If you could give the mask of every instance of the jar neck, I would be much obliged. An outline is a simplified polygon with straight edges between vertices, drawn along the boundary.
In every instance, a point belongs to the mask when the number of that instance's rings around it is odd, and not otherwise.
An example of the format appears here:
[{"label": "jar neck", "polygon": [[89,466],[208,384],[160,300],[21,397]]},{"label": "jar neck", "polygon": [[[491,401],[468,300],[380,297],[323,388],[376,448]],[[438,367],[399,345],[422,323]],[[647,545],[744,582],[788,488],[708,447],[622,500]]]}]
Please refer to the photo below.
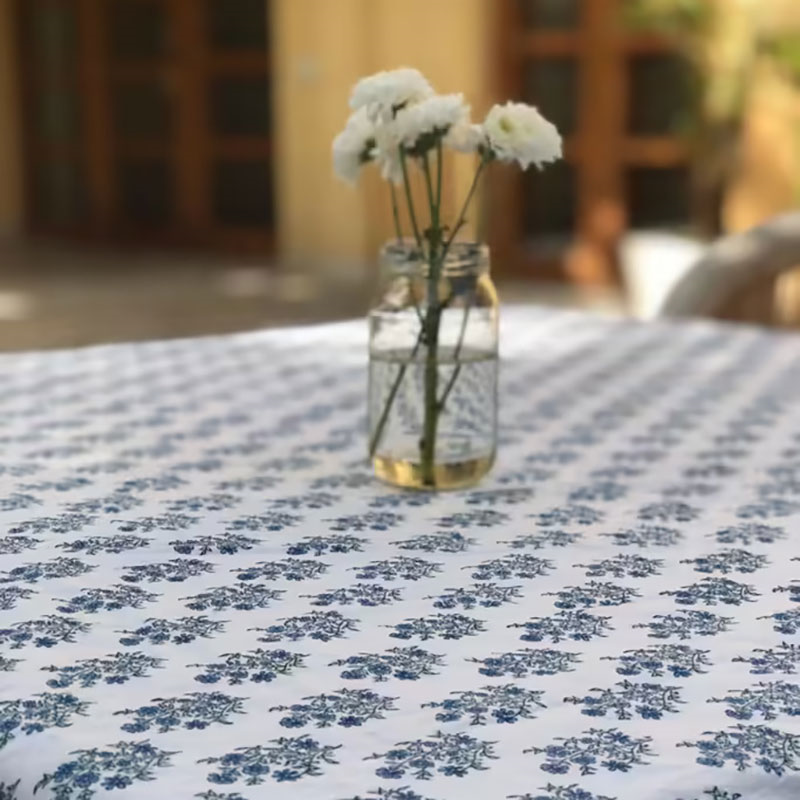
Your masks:
[{"label": "jar neck", "polygon": [[[486,245],[474,242],[457,241],[453,243],[439,267],[441,278],[478,277],[488,273],[490,265],[489,249]],[[391,241],[385,245],[381,252],[381,265],[392,276],[427,277],[430,272],[430,260],[426,254],[422,254],[414,240],[403,239]]]}]

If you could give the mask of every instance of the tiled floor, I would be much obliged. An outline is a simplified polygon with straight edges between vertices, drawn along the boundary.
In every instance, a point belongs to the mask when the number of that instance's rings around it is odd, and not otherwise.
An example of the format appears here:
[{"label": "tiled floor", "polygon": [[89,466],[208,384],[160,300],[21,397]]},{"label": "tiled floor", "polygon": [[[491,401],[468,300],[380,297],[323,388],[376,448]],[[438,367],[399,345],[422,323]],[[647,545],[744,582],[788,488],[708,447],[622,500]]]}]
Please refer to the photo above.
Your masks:
[{"label": "tiled floor", "polygon": [[[256,328],[336,320],[364,315],[373,288],[363,283],[288,274],[263,262],[156,253],[126,253],[6,244],[0,246],[0,351],[79,346],[93,343],[203,335]],[[570,287],[528,283],[499,285],[504,302],[528,302],[583,307],[611,313],[622,313],[623,303],[617,292],[596,290],[579,292]]]}]

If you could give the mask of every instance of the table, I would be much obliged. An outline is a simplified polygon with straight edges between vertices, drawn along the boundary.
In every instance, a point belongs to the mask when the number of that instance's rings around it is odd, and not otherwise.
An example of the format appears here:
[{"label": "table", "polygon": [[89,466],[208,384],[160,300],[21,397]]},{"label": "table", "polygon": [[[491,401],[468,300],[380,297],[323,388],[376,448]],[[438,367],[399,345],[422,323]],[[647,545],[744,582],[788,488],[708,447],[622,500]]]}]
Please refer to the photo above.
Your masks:
[{"label": "table", "polygon": [[493,475],[475,490],[439,495],[403,493],[375,483],[364,460],[364,323],[0,357],[0,799],[86,800],[113,792],[121,798],[479,800],[787,800],[800,797],[800,337],[708,323],[639,323],[524,307],[504,310],[501,455]]}]

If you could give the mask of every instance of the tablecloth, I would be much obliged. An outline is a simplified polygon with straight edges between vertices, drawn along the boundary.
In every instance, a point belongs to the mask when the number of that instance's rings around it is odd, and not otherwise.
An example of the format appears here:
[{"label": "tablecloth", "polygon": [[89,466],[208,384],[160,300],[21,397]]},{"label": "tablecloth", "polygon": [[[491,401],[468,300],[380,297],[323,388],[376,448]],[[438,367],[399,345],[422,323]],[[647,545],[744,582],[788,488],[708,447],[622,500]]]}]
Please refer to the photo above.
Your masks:
[{"label": "tablecloth", "polygon": [[708,323],[642,323],[530,308],[504,310],[500,456],[493,474],[474,490],[445,494],[404,493],[376,483],[364,458],[365,333],[363,323],[0,357],[0,799],[84,800],[110,794],[122,799],[324,800],[797,800],[800,788],[800,337]]}]

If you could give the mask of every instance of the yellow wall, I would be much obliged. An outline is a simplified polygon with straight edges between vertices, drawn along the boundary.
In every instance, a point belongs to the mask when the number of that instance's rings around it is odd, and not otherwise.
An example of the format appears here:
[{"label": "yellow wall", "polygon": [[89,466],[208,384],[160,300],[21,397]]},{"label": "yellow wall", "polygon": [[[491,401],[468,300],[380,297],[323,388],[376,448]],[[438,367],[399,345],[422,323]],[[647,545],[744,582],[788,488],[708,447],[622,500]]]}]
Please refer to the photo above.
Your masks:
[{"label": "yellow wall", "polygon": [[23,196],[21,156],[20,126],[17,91],[18,85],[16,65],[15,39],[11,15],[11,0],[0,0],[0,237],[17,234],[22,229],[23,207]]},{"label": "yellow wall", "polygon": [[[325,0],[272,0],[273,29],[276,33],[274,50],[276,153],[279,251],[290,267],[293,263],[324,269],[349,268],[373,259],[381,241],[391,235],[391,217],[386,187],[372,175],[354,190],[333,178],[329,146],[348,116],[347,100],[351,86],[362,75],[403,65],[419,67],[440,91],[465,91],[477,114],[485,113],[489,91],[488,66],[490,0]],[[471,178],[470,160],[461,158],[445,188],[449,209],[465,194]]]}]

